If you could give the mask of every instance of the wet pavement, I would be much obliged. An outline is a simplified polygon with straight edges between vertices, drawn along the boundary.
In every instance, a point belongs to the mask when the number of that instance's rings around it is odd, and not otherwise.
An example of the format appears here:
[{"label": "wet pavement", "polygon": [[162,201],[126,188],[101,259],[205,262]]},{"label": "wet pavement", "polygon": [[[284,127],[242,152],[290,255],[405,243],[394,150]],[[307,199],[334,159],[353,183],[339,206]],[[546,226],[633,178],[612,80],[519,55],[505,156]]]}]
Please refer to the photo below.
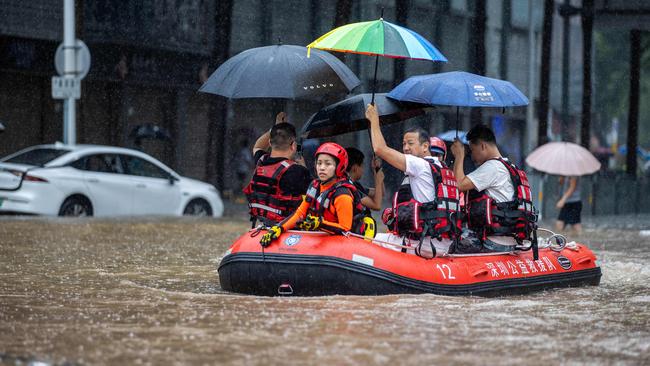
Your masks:
[{"label": "wet pavement", "polygon": [[249,226],[236,208],[224,219],[77,219],[0,217],[0,363],[90,364],[95,365],[152,364],[359,364],[616,364],[631,365],[650,364],[650,231],[650,216],[585,218],[585,233],[578,240],[593,248],[604,271],[601,286],[547,291],[523,296],[491,298],[408,295],[371,297],[339,296],[307,298],[266,298],[225,293],[219,287],[216,268],[227,247]]}]

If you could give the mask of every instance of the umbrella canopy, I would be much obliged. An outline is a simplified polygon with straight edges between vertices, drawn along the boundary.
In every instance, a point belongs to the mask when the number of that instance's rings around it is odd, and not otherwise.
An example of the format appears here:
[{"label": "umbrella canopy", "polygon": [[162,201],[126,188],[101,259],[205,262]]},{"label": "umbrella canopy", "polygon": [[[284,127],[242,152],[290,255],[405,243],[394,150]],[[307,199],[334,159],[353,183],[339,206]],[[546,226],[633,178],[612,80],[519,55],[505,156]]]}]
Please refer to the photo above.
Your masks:
[{"label": "umbrella canopy", "polygon": [[447,58],[427,40],[412,30],[384,21],[382,8],[382,16],[379,20],[347,24],[330,31],[307,46],[310,51],[314,48],[332,51],[370,55],[376,55],[373,81],[371,102],[374,103],[379,56],[395,58],[404,58],[446,62]]},{"label": "umbrella canopy", "polygon": [[201,87],[199,91],[223,96],[229,98],[273,98],[296,99],[318,99],[328,94],[347,93],[359,85],[360,81],[348,67],[338,59],[329,53],[321,51],[312,52],[311,57],[307,57],[307,50],[304,46],[288,45],[275,45],[250,49],[243,52],[229,59],[218,68]]},{"label": "umbrella canopy", "polygon": [[129,135],[130,139],[139,140],[147,138],[150,139],[156,139],[170,141],[172,140],[171,135],[166,129],[152,123],[146,123],[135,126],[132,130]]},{"label": "umbrella canopy", "polygon": [[469,144],[469,143],[466,137],[467,132],[463,131],[453,130],[448,130],[437,135],[437,137],[438,137],[443,140],[448,142],[452,142],[454,141],[456,137],[465,145]]},{"label": "umbrella canopy", "polygon": [[411,30],[380,19],[378,20],[348,24],[334,29],[327,33],[308,45],[308,49],[315,48],[333,51],[398,58],[404,58],[447,62],[445,56],[428,41],[412,30]]},{"label": "umbrella canopy", "polygon": [[455,71],[444,73],[414,76],[402,82],[389,93],[388,97],[402,101],[407,101],[433,105],[439,105],[475,107],[507,107],[528,105],[529,102],[525,95],[509,82],[464,72]]},{"label": "umbrella canopy", "polygon": [[586,149],[578,144],[567,142],[550,142],[539,147],[529,154],[525,160],[528,165],[539,171],[554,175],[569,176],[580,176],[594,173],[600,169],[601,165],[595,157]]},{"label": "umbrella canopy", "polygon": [[[368,121],[365,116],[366,109],[372,98],[371,94],[367,93],[353,96],[324,108],[312,116],[305,124],[300,134],[304,138],[308,138],[327,137],[355,131],[363,130],[368,128]],[[378,108],[380,115],[380,123],[384,124],[388,124],[400,121],[424,114],[426,106],[420,104],[399,102],[388,99],[384,93],[375,94],[375,102]]]}]

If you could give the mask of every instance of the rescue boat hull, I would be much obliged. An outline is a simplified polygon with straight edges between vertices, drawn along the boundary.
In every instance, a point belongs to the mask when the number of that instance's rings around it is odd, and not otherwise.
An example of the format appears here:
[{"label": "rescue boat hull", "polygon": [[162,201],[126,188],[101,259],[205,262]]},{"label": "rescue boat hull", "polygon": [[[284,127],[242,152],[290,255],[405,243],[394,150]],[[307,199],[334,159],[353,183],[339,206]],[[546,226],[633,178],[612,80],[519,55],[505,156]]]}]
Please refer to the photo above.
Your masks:
[{"label": "rescue boat hull", "polygon": [[547,249],[540,250],[539,260],[533,261],[531,252],[522,252],[494,255],[437,257],[433,259],[426,259],[384,247],[359,238],[327,235],[307,232],[290,232],[284,234],[263,252],[259,244],[259,238],[246,233],[235,242],[221,262],[218,269],[222,290],[239,293],[266,296],[290,295],[298,296],[353,295],[379,295],[413,293],[430,293],[444,295],[462,295],[495,296],[519,294],[559,287],[574,287],[599,284],[601,273],[593,253],[583,245],[557,252]]}]

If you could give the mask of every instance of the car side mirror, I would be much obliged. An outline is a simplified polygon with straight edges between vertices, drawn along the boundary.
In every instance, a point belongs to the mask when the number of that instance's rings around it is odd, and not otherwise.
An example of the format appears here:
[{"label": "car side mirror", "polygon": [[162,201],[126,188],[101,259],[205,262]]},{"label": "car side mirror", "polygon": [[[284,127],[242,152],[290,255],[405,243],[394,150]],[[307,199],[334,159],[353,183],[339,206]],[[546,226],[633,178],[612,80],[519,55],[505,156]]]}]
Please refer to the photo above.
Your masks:
[{"label": "car side mirror", "polygon": [[168,175],[168,180],[170,185],[174,185],[174,184],[177,179],[176,177],[175,177],[171,174]]}]

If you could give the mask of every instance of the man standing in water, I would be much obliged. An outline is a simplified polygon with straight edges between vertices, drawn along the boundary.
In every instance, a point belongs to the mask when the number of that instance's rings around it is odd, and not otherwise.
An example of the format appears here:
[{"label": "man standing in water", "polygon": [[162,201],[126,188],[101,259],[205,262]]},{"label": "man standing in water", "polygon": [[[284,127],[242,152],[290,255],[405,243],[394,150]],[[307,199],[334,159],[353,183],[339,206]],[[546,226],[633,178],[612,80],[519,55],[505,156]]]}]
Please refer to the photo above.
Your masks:
[{"label": "man standing in water", "polygon": [[[403,153],[389,147],[386,143],[380,128],[378,112],[375,105],[368,105],[365,116],[369,120],[373,150],[376,155],[392,166],[405,173],[404,179],[393,200],[393,206],[385,216],[390,221],[394,220],[394,224],[389,225],[397,236],[390,234],[376,237],[387,241],[403,243],[407,246],[412,246],[416,254],[429,257],[435,256],[436,252],[446,253],[460,231],[460,221],[458,217],[458,191],[452,171],[444,166],[436,157],[431,157],[428,132],[421,128],[411,128],[403,134]],[[425,242],[429,246],[421,246]],[[423,254],[422,250],[429,253]]]}]

